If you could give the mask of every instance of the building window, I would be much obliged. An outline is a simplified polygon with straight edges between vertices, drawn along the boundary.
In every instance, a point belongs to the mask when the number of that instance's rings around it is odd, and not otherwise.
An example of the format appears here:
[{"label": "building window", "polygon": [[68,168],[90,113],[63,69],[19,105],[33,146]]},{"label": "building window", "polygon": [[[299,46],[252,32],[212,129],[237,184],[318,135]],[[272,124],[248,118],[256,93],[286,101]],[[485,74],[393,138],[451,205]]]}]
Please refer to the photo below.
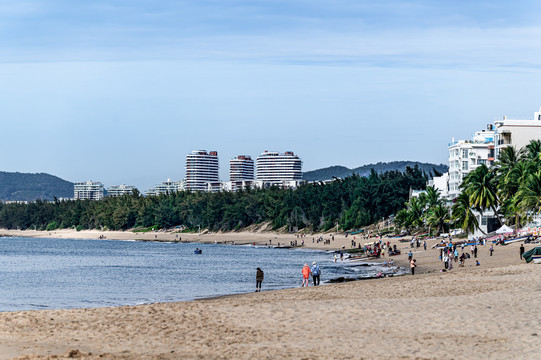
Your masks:
[{"label": "building window", "polygon": [[462,158],[467,158],[468,156],[468,149],[463,149],[462,152]]},{"label": "building window", "polygon": [[467,171],[468,169],[468,161],[463,161],[462,164],[462,169],[463,171]]}]

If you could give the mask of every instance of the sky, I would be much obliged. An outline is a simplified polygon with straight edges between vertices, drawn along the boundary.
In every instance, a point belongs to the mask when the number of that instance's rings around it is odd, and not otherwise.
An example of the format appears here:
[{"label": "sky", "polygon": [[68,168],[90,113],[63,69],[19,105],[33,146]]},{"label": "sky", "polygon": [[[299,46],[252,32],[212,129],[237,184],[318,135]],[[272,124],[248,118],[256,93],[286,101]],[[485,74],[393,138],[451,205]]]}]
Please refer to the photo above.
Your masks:
[{"label": "sky", "polygon": [[334,165],[353,167],[384,161],[409,160],[447,164],[450,138],[466,139],[499,117],[531,118],[541,105],[541,1],[506,1],[416,0],[406,1],[324,0],[282,0],[252,1],[235,0],[159,1],[135,0],[82,1],[60,0],[0,0],[0,151],[2,155],[0,171],[45,172],[73,182],[92,180],[108,185],[133,184],[143,191],[169,178],[177,181],[185,177],[185,157],[191,150],[218,150],[221,180],[228,181],[229,159],[243,153],[255,158],[264,151],[293,151],[303,159],[303,172]]}]

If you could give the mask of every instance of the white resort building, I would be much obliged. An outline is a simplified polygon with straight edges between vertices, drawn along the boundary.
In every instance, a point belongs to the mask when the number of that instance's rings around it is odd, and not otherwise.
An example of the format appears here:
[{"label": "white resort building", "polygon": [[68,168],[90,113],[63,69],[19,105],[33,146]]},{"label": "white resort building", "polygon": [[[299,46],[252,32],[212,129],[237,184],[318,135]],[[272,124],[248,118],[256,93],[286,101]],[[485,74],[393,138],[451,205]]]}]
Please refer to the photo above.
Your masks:
[{"label": "white resort building", "polygon": [[302,182],[302,162],[300,158],[290,151],[283,153],[265,151],[257,159],[257,164],[256,179],[272,185],[283,186],[290,182]]},{"label": "white resort building", "polygon": [[187,155],[186,162],[186,177],[185,184],[186,190],[192,190],[207,191],[208,187],[208,183],[214,183],[219,182],[219,171],[218,154],[216,151],[196,150]]},{"label": "white resort building", "polygon": [[245,180],[255,180],[254,171],[254,162],[249,155],[240,155],[230,160],[230,181],[233,182]]},{"label": "white resort building", "polygon": [[249,187],[255,187],[254,181],[255,179],[255,171],[254,160],[250,156],[246,155],[240,155],[230,160],[230,181],[223,183],[222,190],[225,191],[236,191],[240,189],[245,189]]},{"label": "white resort building", "polygon": [[114,185],[107,188],[107,196],[113,196],[111,197],[121,196],[125,195],[132,194],[133,191],[138,189],[134,186],[132,185],[128,185],[123,184],[119,185]]},{"label": "white resort building", "polygon": [[74,200],[101,200],[104,196],[104,185],[100,182],[95,182],[90,180],[85,182],[79,182],[74,184]]},{"label": "white resort building", "polygon": [[169,179],[166,180],[168,181],[164,181],[160,184],[156,185],[156,187],[151,189],[147,190],[145,194],[147,196],[157,196],[161,194],[165,194],[172,193],[185,190],[185,187],[183,182],[179,181],[172,181]]},{"label": "white resort building", "polygon": [[[448,185],[448,198],[451,200],[457,197],[460,192],[460,186],[466,175],[481,165],[484,164],[489,167],[494,163],[494,131],[492,125],[488,125],[486,130],[479,131],[475,133],[471,140],[466,140],[452,141],[449,145],[449,162]],[[443,195],[446,192],[442,189],[440,189]]]},{"label": "white resort building", "polygon": [[532,139],[541,139],[541,107],[539,111],[534,113],[534,118],[532,119],[521,120],[517,119],[509,119],[505,116],[500,120],[495,120],[495,157],[497,159],[502,148],[509,146],[515,147],[517,151],[529,143]]}]

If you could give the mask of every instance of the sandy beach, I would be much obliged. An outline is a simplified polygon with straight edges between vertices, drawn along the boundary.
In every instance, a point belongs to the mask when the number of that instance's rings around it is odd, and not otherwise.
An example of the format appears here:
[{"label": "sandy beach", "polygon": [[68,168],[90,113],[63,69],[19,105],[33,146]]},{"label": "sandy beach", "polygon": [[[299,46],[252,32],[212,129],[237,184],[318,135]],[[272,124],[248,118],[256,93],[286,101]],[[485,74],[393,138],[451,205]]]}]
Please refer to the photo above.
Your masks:
[{"label": "sandy beach", "polygon": [[[8,312],[0,313],[0,359],[47,359],[70,358],[101,359],[393,359],[510,359],[536,359],[541,327],[535,312],[541,304],[541,266],[525,263],[519,259],[519,243],[496,248],[493,256],[489,256],[488,247],[480,246],[478,258],[481,265],[476,267],[470,258],[463,269],[456,266],[452,271],[442,272],[437,250],[429,249],[436,240],[430,240],[427,252],[421,248],[412,249],[419,266],[417,275],[255,293],[186,302],[105,308]],[[159,233],[135,234],[127,232],[90,232],[86,231],[24,232],[1,230],[1,234],[13,236],[88,238],[128,239],[174,241],[176,234]],[[227,234],[181,235],[183,241],[257,243],[295,241],[295,235],[244,232]],[[330,246],[311,242],[313,237],[330,235],[306,235],[305,246],[313,248],[338,248],[351,246],[351,237],[336,235]],[[402,254],[394,259],[399,263],[406,264],[409,244],[390,240],[401,248]]]}]

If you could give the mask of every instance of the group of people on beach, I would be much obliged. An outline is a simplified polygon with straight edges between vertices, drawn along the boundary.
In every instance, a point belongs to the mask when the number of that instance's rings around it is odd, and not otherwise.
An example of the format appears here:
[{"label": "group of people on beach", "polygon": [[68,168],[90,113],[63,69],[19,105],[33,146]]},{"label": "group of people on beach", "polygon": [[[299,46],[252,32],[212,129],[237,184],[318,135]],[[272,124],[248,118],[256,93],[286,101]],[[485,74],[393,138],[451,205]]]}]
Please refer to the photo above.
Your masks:
[{"label": "group of people on beach", "polygon": [[[311,268],[308,263],[305,263],[301,271],[303,278],[302,287],[309,287],[309,279],[311,274],[314,286],[320,285],[320,280],[321,270],[319,266],[315,260],[312,264]],[[261,290],[262,283],[264,279],[264,273],[262,269],[258,267],[256,271],[256,288],[255,292],[260,292]]]},{"label": "group of people on beach", "polygon": [[320,280],[321,270],[318,264],[314,261],[311,268],[310,267],[307,262],[305,263],[301,271],[303,278],[302,287],[308,287],[309,285],[309,279],[311,273],[313,280],[313,286],[317,286],[320,284]]}]

